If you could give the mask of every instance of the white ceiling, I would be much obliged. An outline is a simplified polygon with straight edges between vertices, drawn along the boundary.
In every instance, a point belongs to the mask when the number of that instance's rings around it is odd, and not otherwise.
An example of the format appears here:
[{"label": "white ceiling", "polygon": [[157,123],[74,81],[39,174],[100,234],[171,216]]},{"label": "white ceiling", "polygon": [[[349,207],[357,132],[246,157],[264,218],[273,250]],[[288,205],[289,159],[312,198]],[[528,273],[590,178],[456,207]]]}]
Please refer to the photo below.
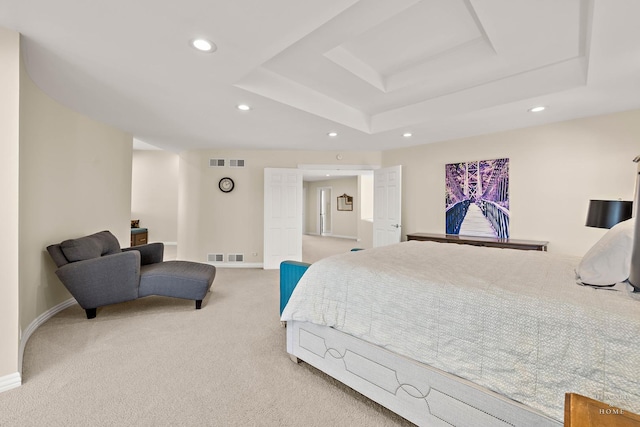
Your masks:
[{"label": "white ceiling", "polygon": [[[93,2],[82,0],[0,0],[0,25],[21,32],[26,68],[38,86],[57,101],[86,115],[132,133],[137,141],[173,151],[205,148],[309,150],[384,150],[630,109],[640,108],[640,0],[249,0],[116,0]],[[190,39],[204,37],[218,45],[215,53],[200,53],[189,46]],[[540,103],[549,107],[544,113],[528,114],[527,109]],[[234,108],[242,102],[253,108],[245,113]],[[327,137],[329,131],[338,131],[338,137]],[[407,131],[414,135],[410,138],[401,137]]]}]

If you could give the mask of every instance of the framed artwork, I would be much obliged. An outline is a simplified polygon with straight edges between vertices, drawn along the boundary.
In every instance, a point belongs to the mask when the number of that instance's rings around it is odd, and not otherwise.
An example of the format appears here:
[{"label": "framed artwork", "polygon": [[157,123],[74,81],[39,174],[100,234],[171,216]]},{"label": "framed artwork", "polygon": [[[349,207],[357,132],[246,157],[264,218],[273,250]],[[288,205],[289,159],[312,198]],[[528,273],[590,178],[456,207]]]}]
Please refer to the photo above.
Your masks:
[{"label": "framed artwork", "polygon": [[337,210],[340,211],[353,211],[353,197],[349,196],[345,193],[337,198]]},{"label": "framed artwork", "polygon": [[509,158],[473,161],[445,164],[445,176],[446,198],[445,202],[446,222],[446,234],[455,234],[501,238],[509,238]]}]

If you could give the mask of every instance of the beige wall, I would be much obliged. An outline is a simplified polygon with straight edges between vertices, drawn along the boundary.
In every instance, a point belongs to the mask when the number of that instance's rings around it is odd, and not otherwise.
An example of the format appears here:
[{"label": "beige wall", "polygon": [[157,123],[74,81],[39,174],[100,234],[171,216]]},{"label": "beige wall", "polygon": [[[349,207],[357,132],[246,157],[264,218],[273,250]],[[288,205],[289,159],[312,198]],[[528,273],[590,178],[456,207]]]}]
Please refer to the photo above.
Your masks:
[{"label": "beige wall", "polygon": [[[263,243],[264,167],[284,167],[295,168],[300,164],[317,164],[380,165],[380,152],[341,152],[344,158],[340,161],[336,160],[336,152],[306,151],[238,151],[203,150],[185,152],[180,154],[179,183],[178,243],[178,258],[205,262],[208,253],[244,253],[246,263],[263,263]],[[246,168],[212,168],[208,166],[210,158],[242,159],[246,160]],[[218,188],[218,180],[225,176],[230,176],[235,182],[235,189],[230,193],[222,193]]]},{"label": "beige wall", "polygon": [[549,251],[578,255],[583,255],[593,243],[603,235],[604,230],[584,227],[589,199],[617,199],[632,200],[635,180],[635,166],[631,161],[640,152],[640,110],[631,111],[451,141],[383,152],[383,166],[403,164],[403,209],[402,213],[403,235],[412,232],[444,232],[444,165],[451,162],[509,157],[510,161],[511,238],[549,240]]},{"label": "beige wall", "polygon": [[40,91],[22,68],[20,92],[20,278],[20,323],[22,330],[44,312],[69,298],[69,294],[54,274],[55,266],[45,249],[47,245],[103,230],[111,230],[123,246],[130,246],[132,136],[128,134],[89,119],[62,106]]},{"label": "beige wall", "polygon": [[[344,164],[377,164],[380,159],[384,166],[403,164],[403,234],[417,231],[442,233],[444,229],[444,165],[451,162],[508,157],[510,161],[511,235],[518,239],[549,240],[549,251],[578,255],[582,255],[605,231],[584,227],[588,200],[593,198],[616,199],[632,199],[635,180],[633,158],[637,155],[640,132],[640,111],[625,112],[445,142],[383,152],[354,153],[345,154]],[[186,243],[177,253],[180,258],[204,261],[207,253],[245,253],[245,262],[262,263],[263,219],[263,168],[268,167],[295,167],[299,164],[336,164],[334,152],[224,151],[187,151],[180,156],[179,224],[178,241]],[[248,162],[245,169],[208,168],[208,158],[243,158]],[[224,176],[231,176],[236,182],[236,188],[231,194],[223,194],[217,188],[217,181]],[[307,216],[314,210],[309,206],[316,199],[310,190],[307,195]],[[307,221],[307,231],[312,232],[316,228]],[[369,229],[368,224],[360,224],[361,228]],[[366,233],[358,231],[361,239]],[[333,234],[340,234],[333,226]]]},{"label": "beige wall", "polygon": [[[343,237],[356,239],[358,236],[357,207],[360,202],[360,197],[358,197],[358,189],[357,176],[340,178],[328,180],[316,181],[308,182],[306,186],[307,193],[306,198],[305,220],[307,232],[311,234],[318,234],[318,188],[325,187],[331,188],[331,235],[338,237]],[[353,211],[338,211],[336,198],[344,193],[354,197],[355,206]]]},{"label": "beige wall", "polygon": [[135,150],[133,154],[131,200],[131,219],[140,219],[140,226],[148,228],[149,242],[177,242],[178,190],[178,174],[179,158],[177,154],[158,150]]},{"label": "beige wall", "polygon": [[19,103],[20,65],[19,58],[20,50],[18,33],[0,28],[0,149],[2,153],[0,157],[0,197],[3,201],[0,205],[0,233],[2,240],[0,247],[0,271],[2,271],[2,281],[0,285],[0,380],[4,377],[18,372],[19,324],[19,260],[18,256],[19,244],[18,228],[19,224],[19,161]]}]

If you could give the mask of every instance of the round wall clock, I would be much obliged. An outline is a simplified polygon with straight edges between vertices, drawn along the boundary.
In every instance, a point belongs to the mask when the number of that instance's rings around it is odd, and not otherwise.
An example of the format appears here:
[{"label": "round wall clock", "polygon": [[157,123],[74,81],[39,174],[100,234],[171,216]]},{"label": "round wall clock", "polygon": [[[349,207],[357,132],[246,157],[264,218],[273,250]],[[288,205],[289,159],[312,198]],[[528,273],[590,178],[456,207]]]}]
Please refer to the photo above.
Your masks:
[{"label": "round wall clock", "polygon": [[234,188],[234,182],[231,178],[227,177],[225,177],[219,180],[219,189],[223,192],[227,193],[232,191]]}]

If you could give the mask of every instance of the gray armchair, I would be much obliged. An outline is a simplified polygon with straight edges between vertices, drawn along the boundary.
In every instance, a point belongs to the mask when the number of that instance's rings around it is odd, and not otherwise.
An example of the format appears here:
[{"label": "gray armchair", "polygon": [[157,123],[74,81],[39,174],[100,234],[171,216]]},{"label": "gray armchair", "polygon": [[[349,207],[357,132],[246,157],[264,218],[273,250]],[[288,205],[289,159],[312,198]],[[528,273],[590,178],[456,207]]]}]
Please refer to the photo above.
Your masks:
[{"label": "gray armchair", "polygon": [[108,230],[91,235],[48,246],[47,250],[58,267],[56,274],[66,288],[86,312],[88,319],[95,318],[98,307],[132,300],[149,295],[158,295],[196,300],[196,310],[201,308],[202,301],[209,290],[215,277],[216,267],[206,264],[184,261],[163,261],[164,246],[161,242],[121,249],[117,240]]}]

